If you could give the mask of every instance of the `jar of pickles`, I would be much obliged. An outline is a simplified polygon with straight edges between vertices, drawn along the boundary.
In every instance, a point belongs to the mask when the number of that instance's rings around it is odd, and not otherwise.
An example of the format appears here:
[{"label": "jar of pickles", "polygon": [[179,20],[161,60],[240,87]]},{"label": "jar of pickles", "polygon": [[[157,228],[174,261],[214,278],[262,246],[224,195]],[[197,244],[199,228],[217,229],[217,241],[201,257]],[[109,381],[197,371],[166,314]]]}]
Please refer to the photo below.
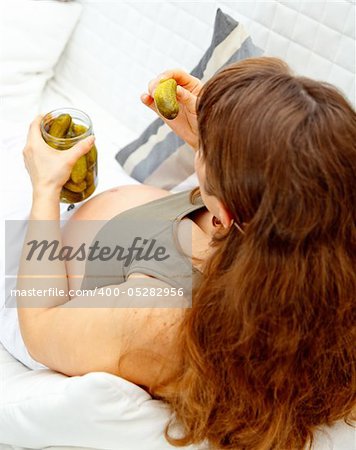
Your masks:
[{"label": "jar of pickles", "polygon": [[[93,134],[93,130],[92,123],[88,115],[78,109],[70,108],[65,108],[52,111],[44,116],[41,123],[41,131],[43,138],[48,145],[58,150],[66,150],[72,147],[79,141]],[[97,150],[94,144],[90,151],[85,155],[79,158],[75,164],[71,172],[70,177],[63,187],[61,192],[60,199],[61,203],[78,203],[88,198],[95,191],[97,184]]]}]

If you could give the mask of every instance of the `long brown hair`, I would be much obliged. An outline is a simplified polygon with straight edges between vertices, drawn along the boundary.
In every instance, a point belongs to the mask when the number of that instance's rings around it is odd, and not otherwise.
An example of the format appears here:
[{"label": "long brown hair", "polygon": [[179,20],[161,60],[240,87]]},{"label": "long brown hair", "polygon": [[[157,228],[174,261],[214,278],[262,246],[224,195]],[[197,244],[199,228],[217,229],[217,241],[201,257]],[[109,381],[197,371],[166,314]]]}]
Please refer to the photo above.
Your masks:
[{"label": "long brown hair", "polygon": [[194,291],[192,308],[186,311],[178,343],[183,364],[179,376],[156,393],[170,403],[184,433],[181,438],[172,437],[168,426],[165,434],[170,443],[179,446],[207,440],[213,448],[250,450],[299,449],[312,444],[314,431],[322,424],[328,425],[339,419],[349,419],[356,402],[355,266],[356,244],[356,121],[354,109],[333,86],[291,74],[287,65],[277,59],[264,57],[247,59],[224,69],[207,82],[200,95],[197,109],[202,156],[206,170],[206,192],[216,196],[228,209],[237,223],[245,225],[244,235],[234,227],[216,234],[213,240],[215,251],[206,264],[201,281]]}]

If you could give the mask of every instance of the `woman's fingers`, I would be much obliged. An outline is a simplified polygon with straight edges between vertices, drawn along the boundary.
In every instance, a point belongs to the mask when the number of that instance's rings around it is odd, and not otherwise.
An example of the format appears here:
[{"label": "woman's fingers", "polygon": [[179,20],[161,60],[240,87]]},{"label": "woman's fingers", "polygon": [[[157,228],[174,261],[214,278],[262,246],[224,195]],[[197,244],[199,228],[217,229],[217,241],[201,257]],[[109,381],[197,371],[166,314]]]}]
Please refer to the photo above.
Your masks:
[{"label": "woman's fingers", "polygon": [[182,87],[183,86],[178,86],[177,89],[177,99],[179,103],[184,104],[190,114],[196,114],[196,101],[197,97],[187,90]]},{"label": "woman's fingers", "polygon": [[145,93],[141,95],[141,99],[142,103],[149,107],[150,106],[154,103],[154,99],[148,94]]},{"label": "woman's fingers", "polygon": [[197,95],[200,90],[202,86],[201,81],[197,78],[191,75],[180,69],[174,69],[163,72],[154,79],[149,82],[148,88],[148,92],[151,97],[153,97],[156,88],[160,80],[174,78],[178,85],[191,92],[196,95]]},{"label": "woman's fingers", "polygon": [[164,72],[157,77],[159,79],[167,79],[172,78],[176,80],[177,84],[192,92],[201,87],[202,85],[201,81],[197,78],[182,70],[178,68],[168,70]]},{"label": "woman's fingers", "polygon": [[60,152],[65,155],[66,155],[67,158],[69,163],[74,165],[77,160],[82,156],[89,152],[92,147],[93,147],[95,141],[95,137],[96,136],[92,135],[80,141],[76,144],[70,149],[64,152]]},{"label": "woman's fingers", "polygon": [[154,100],[150,95],[145,93],[141,95],[141,99],[142,103],[158,114],[159,114],[155,106]]},{"label": "woman's fingers", "polygon": [[[53,154],[53,149],[48,146],[43,139],[40,127],[40,124],[43,118],[43,115],[39,115],[34,119],[30,125],[28,135],[28,142],[24,150],[25,151],[31,150],[39,152],[40,151],[51,151]],[[70,149],[64,152],[59,151],[55,152],[58,153],[64,157],[69,161],[74,160],[74,164],[77,159],[88,152],[94,144],[96,138],[92,135],[80,141]]]}]

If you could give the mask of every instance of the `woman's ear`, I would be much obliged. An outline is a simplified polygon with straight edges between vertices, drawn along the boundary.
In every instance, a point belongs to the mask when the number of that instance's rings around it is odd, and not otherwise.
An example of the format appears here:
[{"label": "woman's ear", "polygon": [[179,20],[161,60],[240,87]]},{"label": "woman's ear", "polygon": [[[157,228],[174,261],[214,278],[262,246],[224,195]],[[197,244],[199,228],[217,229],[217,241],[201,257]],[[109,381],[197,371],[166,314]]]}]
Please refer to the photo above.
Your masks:
[{"label": "woman's ear", "polygon": [[218,213],[218,217],[224,228],[226,229],[230,228],[231,224],[231,223],[233,220],[232,214],[230,212],[220,200],[218,200],[218,206],[217,204]]}]

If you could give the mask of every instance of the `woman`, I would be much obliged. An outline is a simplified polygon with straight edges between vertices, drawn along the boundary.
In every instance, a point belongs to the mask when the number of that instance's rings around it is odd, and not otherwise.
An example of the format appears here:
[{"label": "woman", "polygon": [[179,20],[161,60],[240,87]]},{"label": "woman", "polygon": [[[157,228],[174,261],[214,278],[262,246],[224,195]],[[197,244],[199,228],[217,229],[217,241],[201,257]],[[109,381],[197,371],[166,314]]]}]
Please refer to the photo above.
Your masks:
[{"label": "woman", "polygon": [[[301,449],[312,442],[313,433],[318,426],[351,417],[356,399],[355,316],[354,302],[356,289],[355,263],[356,229],[355,225],[356,121],[354,110],[336,89],[329,85],[293,75],[282,61],[272,58],[251,58],[228,67],[216,75],[202,87],[198,80],[180,71],[165,73],[162,77],[175,77],[180,87],[177,92],[181,107],[178,118],[168,124],[196,150],[195,166],[199,181],[199,192],[173,194],[147,186],[122,187],[95,197],[80,208],[73,220],[99,219],[109,221],[132,214],[164,215],[171,204],[178,208],[173,219],[179,217],[178,241],[172,241],[169,251],[184,243],[192,234],[191,257],[195,272],[192,308],[116,308],[118,299],[109,299],[106,308],[86,308],[81,298],[69,299],[68,290],[73,282],[70,264],[57,260],[55,287],[65,290],[65,297],[50,297],[43,308],[28,308],[28,298],[18,298],[18,309],[21,331],[29,351],[37,361],[68,375],[76,375],[98,370],[117,374],[147,389],[151,394],[168,402],[186,431],[182,440],[166,436],[176,446],[208,440],[214,448],[263,450],[272,449]],[[64,153],[54,152],[45,145],[40,135],[39,118],[32,124],[24,154],[33,185],[32,219],[53,221],[52,237],[60,239],[58,203],[59,193],[76,159],[88,151],[93,141],[89,139]],[[155,276],[148,270],[127,272],[123,284],[147,286],[169,285],[166,277]],[[46,286],[46,281],[27,277],[34,262],[22,258],[18,287]],[[142,99],[150,108],[157,78]],[[27,239],[36,237],[38,231],[31,220]],[[82,269],[84,285],[90,271],[90,265]],[[44,273],[41,261],[36,263],[36,273]],[[69,232],[64,243],[70,242]]]}]

